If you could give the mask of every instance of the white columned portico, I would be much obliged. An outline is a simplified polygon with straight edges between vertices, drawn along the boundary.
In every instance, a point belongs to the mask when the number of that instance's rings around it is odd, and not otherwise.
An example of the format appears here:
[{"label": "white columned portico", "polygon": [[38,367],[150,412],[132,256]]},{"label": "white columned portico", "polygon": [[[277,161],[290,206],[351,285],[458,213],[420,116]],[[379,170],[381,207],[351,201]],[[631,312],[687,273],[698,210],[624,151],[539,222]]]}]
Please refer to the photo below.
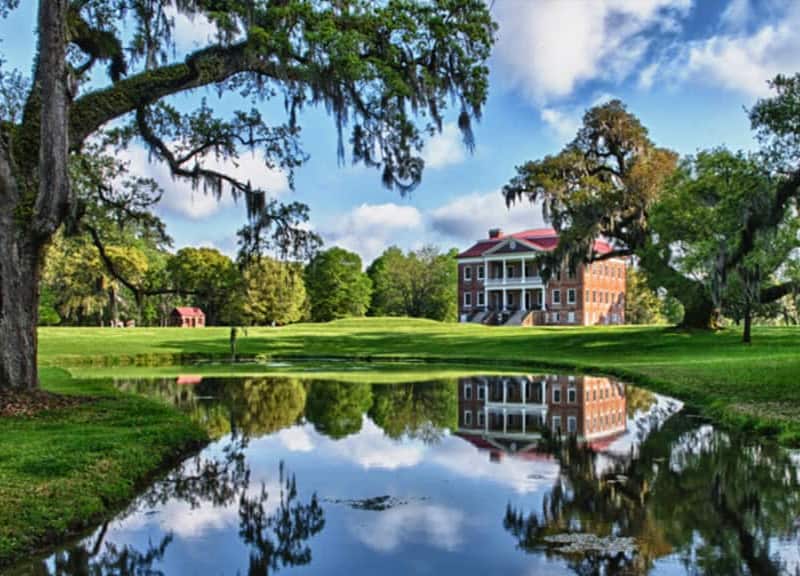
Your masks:
[{"label": "white columned portico", "polygon": [[484,406],[484,430],[485,434],[488,434],[489,430],[489,411],[488,406]]},{"label": "white columned portico", "polygon": [[526,403],[526,390],[527,382],[523,380],[521,384],[521,403],[524,404]]},{"label": "white columned portico", "polygon": [[540,304],[540,308],[541,310],[545,310],[546,306],[545,307],[546,295],[546,287],[542,287],[541,291],[542,295]]},{"label": "white columned portico", "polygon": [[502,412],[503,416],[503,433],[506,434],[507,432],[507,411],[504,407]]},{"label": "white columned portico", "polygon": [[540,384],[541,384],[541,401],[542,405],[547,403],[546,392],[546,381],[542,380]]},{"label": "white columned portico", "polygon": [[508,393],[507,386],[507,380],[503,379],[503,404],[507,404],[507,391]]},{"label": "white columned portico", "polygon": [[521,412],[522,424],[522,434],[526,434],[526,412],[524,408]]},{"label": "white columned portico", "polygon": [[502,308],[504,312],[507,308],[507,291],[505,287],[502,290]]}]

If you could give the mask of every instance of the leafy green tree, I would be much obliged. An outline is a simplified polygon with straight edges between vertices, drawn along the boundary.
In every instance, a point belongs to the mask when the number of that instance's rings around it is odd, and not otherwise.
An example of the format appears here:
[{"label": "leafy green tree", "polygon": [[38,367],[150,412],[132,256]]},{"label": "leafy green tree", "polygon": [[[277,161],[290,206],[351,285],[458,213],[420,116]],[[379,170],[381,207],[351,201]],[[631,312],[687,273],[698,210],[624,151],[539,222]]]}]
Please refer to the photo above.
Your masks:
[{"label": "leafy green tree", "polygon": [[743,341],[750,342],[750,329],[753,315],[764,311],[763,306],[783,296],[782,292],[773,289],[778,283],[773,280],[778,271],[800,245],[797,218],[786,204],[782,218],[776,218],[773,226],[762,228],[747,239],[751,246],[745,249],[741,245],[743,224],[755,213],[763,219],[774,218],[774,199],[779,189],[776,179],[766,168],[760,158],[717,148],[686,158],[651,213],[651,227],[663,244],[667,242],[679,246],[681,250],[672,259],[675,268],[704,282],[716,308],[735,312],[744,322]]},{"label": "leafy green tree", "polygon": [[271,324],[284,325],[302,320],[305,316],[307,296],[302,271],[298,264],[282,262],[268,257],[261,257],[249,262],[243,272],[243,287],[242,316],[248,325],[267,325]]},{"label": "leafy green tree", "polygon": [[326,381],[310,381],[309,386],[305,415],[308,421],[312,423],[317,431],[336,440],[361,431],[363,415],[368,412],[372,404],[372,387],[367,383],[336,382]]},{"label": "leafy green tree", "polygon": [[189,247],[179,250],[169,262],[168,269],[177,290],[190,296],[192,304],[201,308],[206,314],[207,323],[212,325],[229,320],[231,298],[239,289],[241,277],[237,268],[230,258],[213,248],[198,248]]},{"label": "leafy green tree", "polygon": [[362,270],[361,258],[356,254],[337,247],[316,254],[307,266],[305,272],[305,283],[309,298],[312,321],[324,322],[339,318],[354,316],[364,316],[369,306],[372,288],[370,278]]},{"label": "leafy green tree", "polygon": [[[707,328],[715,323],[714,304],[706,284],[671,266],[671,245],[666,241],[654,247],[649,215],[659,200],[665,183],[672,175],[677,165],[677,155],[669,150],[657,147],[649,138],[647,129],[620,101],[614,100],[587,111],[576,137],[557,154],[519,166],[516,175],[503,189],[508,204],[524,198],[543,203],[545,214],[559,232],[561,240],[557,249],[547,259],[549,268],[556,269],[565,262],[569,266],[621,256],[637,256],[641,267],[653,281],[681,301],[685,310],[684,325]],[[594,251],[595,241],[601,236],[611,240],[614,248],[610,253],[600,254]]]},{"label": "leafy green tree", "polygon": [[398,247],[390,247],[369,266],[367,273],[373,281],[373,290],[370,314],[374,315],[423,317],[443,321],[455,321],[457,314],[457,251],[453,250],[444,254],[434,247],[429,246],[404,255]]},{"label": "leafy green tree", "polygon": [[[383,184],[407,193],[421,181],[424,164],[420,156],[424,135],[441,129],[449,102],[459,107],[458,123],[468,146],[472,147],[471,119],[479,117],[488,94],[488,60],[496,29],[484,0],[388,1],[356,0],[184,1],[136,0],[40,0],[30,83],[13,74],[1,74],[1,94],[12,95],[0,107],[0,340],[0,386],[31,389],[38,385],[36,328],[43,249],[65,221],[79,222],[83,213],[71,188],[70,159],[79,159],[91,140],[126,146],[136,138],[144,142],[151,156],[165,163],[176,178],[185,178],[216,198],[227,192],[246,203],[248,221],[240,236],[244,253],[269,249],[305,257],[318,238],[303,225],[309,217],[306,205],[269,200],[269,192],[208,166],[208,160],[235,161],[241,150],[260,151],[266,168],[284,170],[293,183],[293,172],[306,158],[299,141],[299,111],[306,105],[322,105],[333,117],[339,132],[338,154],[344,158],[345,126],[349,127],[353,160],[379,170]],[[170,9],[195,18],[207,18],[216,31],[209,43],[177,60]],[[234,110],[228,118],[222,117],[206,102],[185,114],[175,106],[179,96],[209,88],[220,94],[243,94],[247,109]],[[286,118],[266,118],[259,105],[280,95],[285,102]],[[18,6],[18,0],[0,0],[0,18]]]},{"label": "leafy green tree", "polygon": [[453,250],[444,254],[440,253],[435,247],[429,246],[410,254],[411,269],[415,272],[410,279],[411,291],[411,302],[408,315],[414,317],[420,317],[443,321],[455,321],[457,314],[457,251]]},{"label": "leafy green tree", "polygon": [[39,324],[45,326],[52,326],[57,325],[61,322],[61,318],[56,309],[57,300],[55,294],[47,286],[43,286],[40,297],[39,308]]},{"label": "leafy green tree", "polygon": [[665,322],[665,318],[662,312],[663,308],[663,301],[656,292],[650,288],[643,273],[635,268],[629,267],[627,271],[626,282],[625,319],[628,324],[657,324]]},{"label": "leafy green tree", "polygon": [[372,295],[369,310],[369,314],[373,316],[404,316],[408,314],[408,304],[410,292],[410,280],[411,274],[408,259],[401,249],[395,246],[390,246],[368,266],[367,273],[372,282]]}]

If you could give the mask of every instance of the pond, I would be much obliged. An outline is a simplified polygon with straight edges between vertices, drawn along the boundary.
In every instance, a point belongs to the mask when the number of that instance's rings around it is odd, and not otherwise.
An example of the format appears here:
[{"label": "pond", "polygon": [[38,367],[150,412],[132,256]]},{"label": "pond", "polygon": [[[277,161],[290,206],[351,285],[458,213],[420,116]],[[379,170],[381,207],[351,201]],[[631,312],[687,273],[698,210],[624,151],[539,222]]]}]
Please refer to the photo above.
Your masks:
[{"label": "pond", "polygon": [[106,574],[444,574],[794,574],[800,571],[799,535],[800,527],[799,457],[791,452],[721,430],[682,409],[681,403],[607,377],[542,374],[419,376],[392,384],[390,375],[355,369],[351,378],[325,379],[312,373],[276,376],[204,377],[195,369],[174,377],[118,379],[121,388],[157,396],[180,406],[208,430],[214,442],[144,489],[130,508],[76,542],[14,568],[13,574],[101,575]]}]

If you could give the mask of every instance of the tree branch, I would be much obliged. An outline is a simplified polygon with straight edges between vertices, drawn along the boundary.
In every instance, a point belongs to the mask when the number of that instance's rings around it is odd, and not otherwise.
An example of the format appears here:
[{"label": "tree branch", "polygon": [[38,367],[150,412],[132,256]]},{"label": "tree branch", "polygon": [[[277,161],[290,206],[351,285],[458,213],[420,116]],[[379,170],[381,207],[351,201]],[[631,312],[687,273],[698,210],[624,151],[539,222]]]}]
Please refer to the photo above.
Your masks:
[{"label": "tree branch", "polygon": [[800,291],[800,283],[793,281],[788,281],[781,284],[762,288],[759,295],[759,302],[764,304],[776,301],[786,295]]},{"label": "tree branch", "polygon": [[102,125],[114,119],[153,103],[169,95],[221,82],[239,73],[250,72],[281,79],[299,81],[303,80],[304,74],[299,70],[278,65],[275,61],[260,55],[245,41],[229,46],[214,46],[197,51],[187,57],[183,63],[178,63],[143,72],[120,81],[105,89],[87,94],[75,101],[70,115],[71,149],[78,150],[86,139]]}]

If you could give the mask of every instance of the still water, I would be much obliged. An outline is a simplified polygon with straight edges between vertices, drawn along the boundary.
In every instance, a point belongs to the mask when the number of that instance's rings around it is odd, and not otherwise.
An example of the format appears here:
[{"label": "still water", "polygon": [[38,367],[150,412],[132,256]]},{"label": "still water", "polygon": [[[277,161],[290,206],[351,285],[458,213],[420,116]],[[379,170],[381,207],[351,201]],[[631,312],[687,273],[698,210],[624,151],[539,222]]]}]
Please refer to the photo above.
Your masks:
[{"label": "still water", "polygon": [[800,493],[797,454],[713,428],[708,422],[683,412],[680,403],[608,378],[543,374],[480,376],[391,384],[371,384],[367,371],[355,383],[284,377],[215,378],[187,375],[178,378],[118,381],[120,388],[158,396],[180,406],[209,430],[214,442],[144,490],[131,507],[81,540],[16,568],[13,574],[124,575],[408,574],[799,574]]}]

